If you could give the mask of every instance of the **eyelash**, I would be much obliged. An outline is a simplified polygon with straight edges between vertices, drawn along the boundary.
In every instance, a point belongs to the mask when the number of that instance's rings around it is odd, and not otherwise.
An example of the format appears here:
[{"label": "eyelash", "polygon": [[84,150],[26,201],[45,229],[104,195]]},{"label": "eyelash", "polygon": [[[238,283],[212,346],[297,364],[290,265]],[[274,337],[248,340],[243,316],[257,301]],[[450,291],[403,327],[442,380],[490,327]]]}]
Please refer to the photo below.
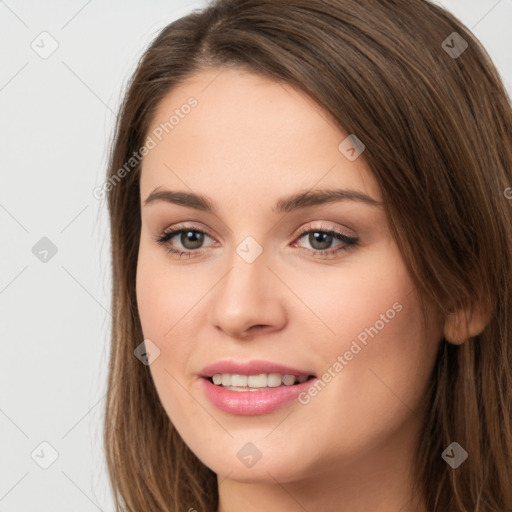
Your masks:
[{"label": "eyelash", "polygon": [[[334,249],[317,250],[313,249],[301,248],[316,256],[324,258],[333,257],[338,253],[346,251],[356,246],[360,241],[356,238],[347,236],[337,231],[321,226],[317,228],[304,227],[300,230],[297,239],[301,238],[305,235],[313,232],[317,232],[334,236],[334,238],[346,244]],[[156,242],[164,247],[164,249],[176,257],[180,258],[188,255],[190,258],[199,256],[204,252],[204,248],[181,251],[176,249],[167,243],[170,240],[182,232],[191,232],[203,234],[212,238],[208,233],[200,229],[197,229],[192,226],[180,225],[171,231],[165,231],[154,238]]]}]

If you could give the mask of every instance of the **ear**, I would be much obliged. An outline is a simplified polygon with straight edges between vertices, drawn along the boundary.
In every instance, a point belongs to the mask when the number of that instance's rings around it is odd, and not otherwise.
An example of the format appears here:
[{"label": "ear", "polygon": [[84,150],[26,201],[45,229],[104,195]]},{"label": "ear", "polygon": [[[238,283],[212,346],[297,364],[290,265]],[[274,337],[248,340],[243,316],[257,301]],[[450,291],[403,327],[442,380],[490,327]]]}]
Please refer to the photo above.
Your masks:
[{"label": "ear", "polygon": [[491,315],[490,310],[482,304],[475,304],[472,308],[460,309],[448,314],[445,319],[444,328],[444,338],[449,342],[456,345],[461,345],[470,338],[481,334],[489,322]]}]

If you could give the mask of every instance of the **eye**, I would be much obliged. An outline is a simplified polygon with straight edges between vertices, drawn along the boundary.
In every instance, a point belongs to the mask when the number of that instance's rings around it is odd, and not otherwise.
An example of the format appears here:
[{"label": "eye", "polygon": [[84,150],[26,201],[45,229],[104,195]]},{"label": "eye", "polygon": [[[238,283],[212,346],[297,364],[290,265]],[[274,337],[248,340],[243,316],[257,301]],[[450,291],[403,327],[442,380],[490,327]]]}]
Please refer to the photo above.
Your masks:
[{"label": "eye", "polygon": [[[198,229],[193,226],[180,225],[169,231],[165,231],[155,238],[156,242],[164,246],[165,250],[178,257],[186,257],[190,258],[200,256],[206,249],[202,247],[205,238],[211,238],[205,231]],[[313,248],[300,247],[307,251],[318,257],[329,257],[358,245],[359,240],[327,227],[321,225],[313,229],[309,226],[301,229],[297,241],[307,236],[307,240]],[[179,243],[183,246],[183,250],[176,246],[176,242],[170,243],[174,238],[178,238]],[[333,242],[340,242],[336,247],[331,249]]]},{"label": "eye", "polygon": [[[327,257],[335,255],[340,252],[345,251],[357,245],[359,242],[358,238],[348,236],[340,232],[321,225],[318,227],[312,228],[309,226],[301,229],[298,239],[299,240],[307,236],[307,242],[313,247],[312,249],[304,248],[315,256],[323,257]],[[334,241],[341,242],[336,248],[331,248]]]},{"label": "eye", "polygon": [[[210,238],[207,233],[192,226],[178,226],[171,231],[165,231],[156,237],[155,241],[161,245],[169,252],[181,258],[183,256],[194,257],[201,254],[203,250],[201,247],[206,237]],[[184,250],[179,250],[179,247],[175,249],[175,243],[170,243],[173,238],[178,238],[179,234],[179,242],[184,248]]]}]

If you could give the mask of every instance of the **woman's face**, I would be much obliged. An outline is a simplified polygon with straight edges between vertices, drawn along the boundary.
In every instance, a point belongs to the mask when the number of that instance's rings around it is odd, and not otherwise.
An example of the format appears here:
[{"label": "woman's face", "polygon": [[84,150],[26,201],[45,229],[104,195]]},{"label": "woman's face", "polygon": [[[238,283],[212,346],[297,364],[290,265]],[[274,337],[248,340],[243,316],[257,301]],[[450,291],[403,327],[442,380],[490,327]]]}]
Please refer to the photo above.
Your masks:
[{"label": "woman's face", "polygon": [[[318,105],[298,90],[249,73],[228,69],[201,72],[175,89],[162,101],[151,125],[140,181],[142,222],[136,284],[140,318],[151,362],[150,369],[158,394],[170,419],[191,450],[217,474],[243,481],[271,481],[288,482],[350,467],[377,467],[379,459],[390,465],[408,458],[421,424],[423,398],[442,334],[442,324],[437,314],[429,318],[429,335],[423,329],[418,296],[390,231],[378,186],[358,146],[340,130]],[[346,191],[326,202],[320,192]],[[159,243],[163,233],[183,229]],[[206,196],[205,204],[193,196]]]}]

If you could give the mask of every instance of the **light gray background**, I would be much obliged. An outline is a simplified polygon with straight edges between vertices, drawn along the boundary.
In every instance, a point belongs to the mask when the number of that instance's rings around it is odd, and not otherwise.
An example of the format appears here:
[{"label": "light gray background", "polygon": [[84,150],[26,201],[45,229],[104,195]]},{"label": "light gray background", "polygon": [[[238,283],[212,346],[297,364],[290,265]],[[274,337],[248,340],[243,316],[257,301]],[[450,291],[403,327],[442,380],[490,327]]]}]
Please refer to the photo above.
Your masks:
[{"label": "light gray background", "polygon": [[[114,119],[127,81],[144,49],[164,26],[194,9],[206,6],[206,1],[154,0],[150,2],[81,0],[43,2],[14,0],[0,1],[0,145],[2,184],[0,191],[0,218],[3,240],[0,246],[0,341],[0,512],[79,511],[114,510],[107,478],[101,436],[110,327],[110,260],[106,203],[93,198],[92,191],[104,181],[108,145],[112,139]],[[469,26],[488,50],[512,95],[512,0],[444,0],[439,2]],[[31,250],[45,236],[58,248],[53,258],[49,252],[44,263]],[[41,442],[49,443],[59,456],[46,470],[39,466],[52,461],[52,450]],[[37,52],[49,51],[53,43],[59,46],[49,58],[42,58]],[[44,30],[52,36],[39,36]]]}]

